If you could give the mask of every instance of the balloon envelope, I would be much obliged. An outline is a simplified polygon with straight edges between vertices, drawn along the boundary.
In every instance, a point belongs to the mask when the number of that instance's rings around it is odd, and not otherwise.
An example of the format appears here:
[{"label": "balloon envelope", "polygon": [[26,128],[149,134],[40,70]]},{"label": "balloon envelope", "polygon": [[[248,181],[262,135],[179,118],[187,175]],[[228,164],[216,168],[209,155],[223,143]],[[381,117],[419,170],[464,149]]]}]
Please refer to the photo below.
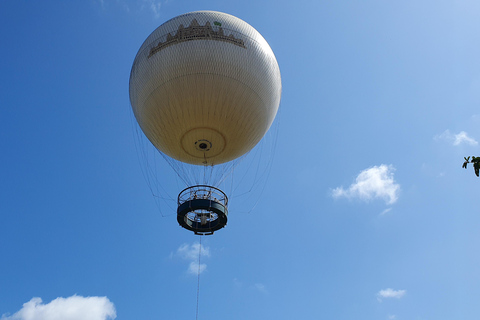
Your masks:
[{"label": "balloon envelope", "polygon": [[156,29],[145,41],[136,55],[130,77],[130,100],[136,118],[143,132],[157,149],[168,156],[185,163],[200,165],[216,165],[236,159],[252,149],[262,138],[272,124],[278,109],[281,93],[281,79],[278,64],[270,47],[263,37],[252,27],[240,19],[224,13],[209,11],[199,11],[178,16],[166,22]]}]

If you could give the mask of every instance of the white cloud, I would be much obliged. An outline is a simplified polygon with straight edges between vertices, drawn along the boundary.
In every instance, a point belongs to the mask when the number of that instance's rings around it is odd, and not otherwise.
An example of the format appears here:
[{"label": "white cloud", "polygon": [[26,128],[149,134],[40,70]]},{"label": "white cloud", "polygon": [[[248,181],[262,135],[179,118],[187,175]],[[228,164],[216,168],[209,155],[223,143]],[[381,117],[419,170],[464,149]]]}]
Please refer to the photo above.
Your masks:
[{"label": "white cloud", "polygon": [[454,140],[453,144],[455,145],[459,145],[463,143],[469,144],[470,145],[477,145],[478,143],[476,140],[468,136],[468,135],[465,131],[461,131],[460,133],[454,135]]},{"label": "white cloud", "polygon": [[395,290],[390,288],[386,288],[388,289],[381,290],[377,293],[377,297],[378,301],[382,302],[382,299],[392,298],[399,299],[403,297],[406,293],[406,290]]},{"label": "white cloud", "polygon": [[113,303],[106,297],[84,297],[75,295],[67,298],[59,297],[44,305],[41,298],[36,297],[23,304],[22,309],[10,316],[3,314],[0,320],[104,320],[116,318],[116,311]]},{"label": "white cloud", "polygon": [[357,177],[355,182],[353,183],[346,189],[339,187],[332,190],[332,196],[335,198],[358,198],[365,201],[378,198],[384,200],[388,204],[394,204],[397,200],[400,189],[400,185],[396,183],[393,176],[395,168],[392,165],[388,166],[382,163],[382,165],[369,168],[362,171]]},{"label": "white cloud", "polygon": [[194,275],[203,273],[206,269],[207,265],[203,263],[200,263],[199,265],[198,261],[193,261],[191,262],[190,263],[187,272]]},{"label": "white cloud", "polygon": [[388,315],[388,319],[391,320],[392,320],[396,319],[396,315]]},{"label": "white cloud", "polygon": [[471,137],[464,131],[462,131],[456,134],[451,133],[448,129],[441,134],[434,137],[435,140],[443,140],[448,142],[455,146],[458,146],[462,144],[465,144],[475,146],[473,145],[478,145],[478,143],[475,139]]},{"label": "white cloud", "polygon": [[180,257],[185,260],[189,260],[190,262],[187,271],[190,274],[195,274],[202,273],[206,270],[207,266],[205,263],[198,263],[200,253],[200,261],[202,257],[210,257],[210,252],[209,247],[205,247],[197,242],[190,245],[188,244],[182,244],[177,250],[176,255]]},{"label": "white cloud", "polygon": [[177,250],[177,254],[184,259],[191,260],[198,260],[199,251],[201,246],[201,255],[206,257],[210,257],[210,252],[209,247],[206,247],[199,244],[201,243],[196,242],[190,245],[188,244],[182,244]]}]

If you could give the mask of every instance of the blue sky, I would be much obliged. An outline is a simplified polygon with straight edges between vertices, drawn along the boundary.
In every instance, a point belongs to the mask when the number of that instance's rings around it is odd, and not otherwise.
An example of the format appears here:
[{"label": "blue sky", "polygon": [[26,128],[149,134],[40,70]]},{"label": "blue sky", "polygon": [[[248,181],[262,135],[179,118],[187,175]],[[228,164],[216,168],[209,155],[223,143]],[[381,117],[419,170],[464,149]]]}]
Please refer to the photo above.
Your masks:
[{"label": "blue sky", "polygon": [[[159,208],[144,178],[135,145],[135,127],[128,96],[128,78],[135,54],[147,36],[163,22],[180,14],[197,10],[215,10],[235,15],[255,27],[271,45],[281,69],[283,90],[280,112],[275,123],[277,143],[270,174],[256,206],[247,201],[232,201],[227,228],[203,239],[198,319],[478,319],[480,315],[479,197],[480,179],[461,167],[464,156],[480,155],[480,4],[476,1],[257,1],[99,0],[77,1],[0,1],[0,102],[0,320],[113,319],[194,319],[196,306],[199,237],[179,227],[168,207]],[[158,164],[167,173],[156,176],[171,195],[180,191],[168,168]]]}]

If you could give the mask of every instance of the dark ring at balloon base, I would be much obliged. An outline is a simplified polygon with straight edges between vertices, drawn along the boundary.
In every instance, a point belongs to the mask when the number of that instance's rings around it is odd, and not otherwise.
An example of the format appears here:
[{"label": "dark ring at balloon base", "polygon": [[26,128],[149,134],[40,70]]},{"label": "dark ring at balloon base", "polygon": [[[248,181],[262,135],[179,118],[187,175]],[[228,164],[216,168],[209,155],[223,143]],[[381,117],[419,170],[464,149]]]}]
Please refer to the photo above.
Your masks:
[{"label": "dark ring at balloon base", "polygon": [[[227,215],[228,213],[227,208],[220,203],[213,200],[205,199],[193,199],[185,202],[177,208],[177,221],[182,227],[188,230],[193,231],[197,234],[204,235],[209,235],[225,226],[227,222]],[[209,219],[204,223],[195,219],[190,218],[189,214],[193,213],[197,216],[202,215],[216,216],[214,219]],[[197,214],[198,210],[202,213]]]}]

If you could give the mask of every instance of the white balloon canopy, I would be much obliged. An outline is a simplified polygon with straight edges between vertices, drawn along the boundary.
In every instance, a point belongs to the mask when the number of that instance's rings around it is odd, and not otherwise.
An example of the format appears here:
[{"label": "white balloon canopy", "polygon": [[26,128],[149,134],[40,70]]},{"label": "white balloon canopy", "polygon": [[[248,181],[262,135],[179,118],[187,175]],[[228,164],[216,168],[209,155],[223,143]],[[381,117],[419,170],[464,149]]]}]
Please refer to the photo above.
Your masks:
[{"label": "white balloon canopy", "polygon": [[223,13],[211,11],[199,11],[180,15],[166,22],[156,29],[145,41],[136,55],[130,77],[130,100],[136,118],[144,134],[160,152],[181,162],[198,165],[216,165],[236,159],[251,150],[262,138],[272,124],[278,109],[281,93],[281,78],[277,61],[268,43],[254,28],[239,18]]}]

